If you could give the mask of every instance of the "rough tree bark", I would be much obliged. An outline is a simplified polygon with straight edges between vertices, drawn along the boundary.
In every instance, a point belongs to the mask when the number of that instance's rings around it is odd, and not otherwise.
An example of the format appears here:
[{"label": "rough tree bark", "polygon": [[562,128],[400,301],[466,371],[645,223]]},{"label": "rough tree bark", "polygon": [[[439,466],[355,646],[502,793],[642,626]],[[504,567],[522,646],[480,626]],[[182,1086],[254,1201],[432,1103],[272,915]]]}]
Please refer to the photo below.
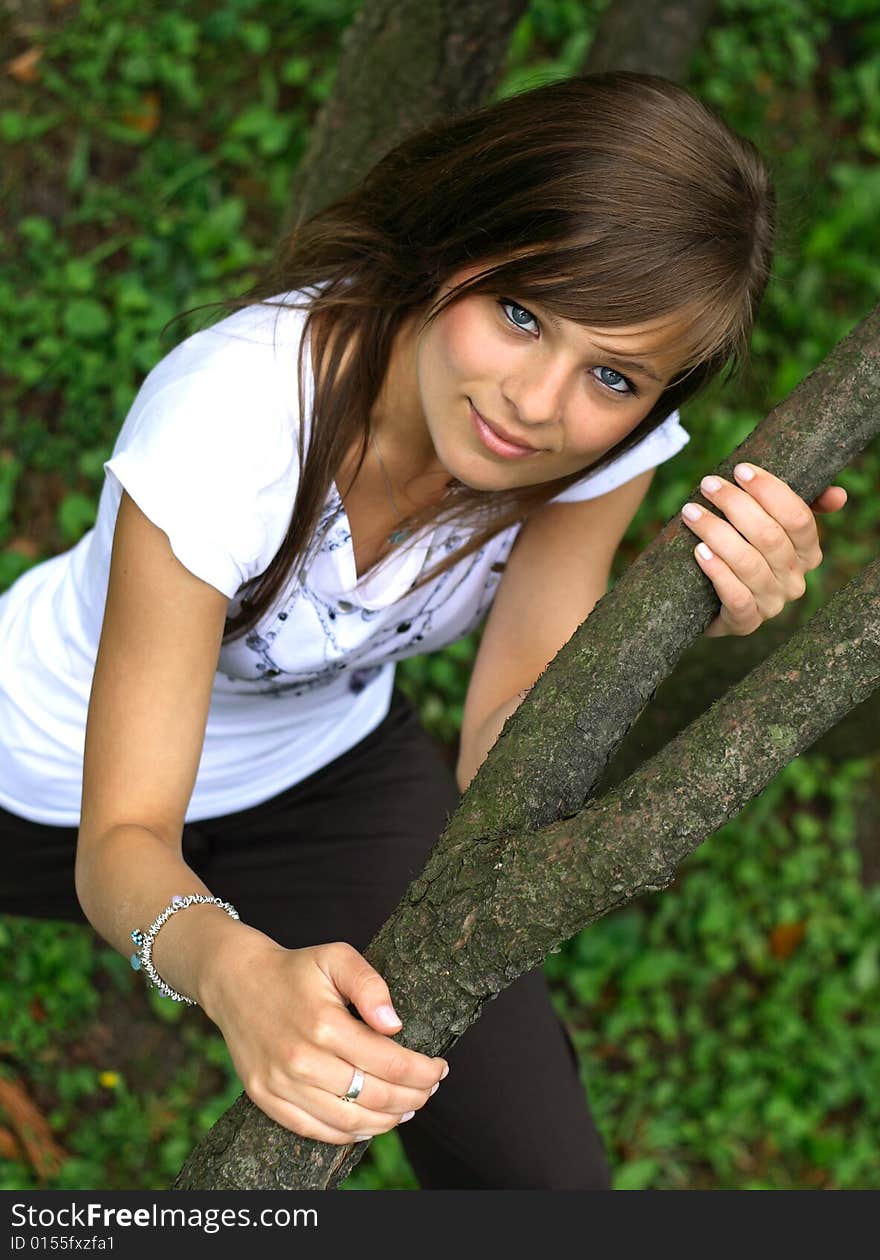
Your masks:
[{"label": "rough tree bark", "polygon": [[403,140],[405,136],[435,120],[475,109],[486,102],[500,79],[513,30],[528,7],[528,0],[459,0],[451,5],[442,0],[366,0],[343,36],[333,94],[314,123],[307,151],[294,176],[292,204],[297,221],[308,217],[347,192],[383,155]]},{"label": "rough tree bark", "polygon": [[[707,577],[693,564],[691,535],[676,516],[601,601],[541,675],[523,703],[507,722],[419,875],[364,953],[388,983],[404,1026],[396,1040],[428,1055],[445,1055],[493,997],[577,931],[642,892],[667,887],[684,857],[729,820],[785,766],[880,686],[880,560],[863,570],[786,643],[634,774],[599,798],[592,795],[628,728],[682,654],[716,614],[720,603]],[[877,307],[716,471],[726,477],[739,459],[751,459],[781,476],[810,502],[880,430],[880,312]],[[332,1146],[300,1138],[278,1125],[242,1094],[188,1159],[173,1189],[331,1189],[348,1175],[368,1145]]]},{"label": "rough tree bark", "polygon": [[[802,600],[749,636],[718,639],[701,638],[687,650],[671,675],[661,685],[625,737],[597,786],[598,794],[616,785],[678,734],[807,622],[809,616]],[[875,693],[856,707],[812,745],[811,752],[826,757],[833,764],[860,757],[869,757],[880,751],[880,693]],[[827,551],[822,566],[826,584],[834,588],[844,585],[850,574],[835,580],[834,556]]]},{"label": "rough tree bark", "polygon": [[625,70],[658,74],[677,81],[683,80],[690,60],[702,40],[716,7],[717,0],[628,0],[612,0],[603,13],[601,22],[591,43],[584,66],[584,74],[610,70]]}]

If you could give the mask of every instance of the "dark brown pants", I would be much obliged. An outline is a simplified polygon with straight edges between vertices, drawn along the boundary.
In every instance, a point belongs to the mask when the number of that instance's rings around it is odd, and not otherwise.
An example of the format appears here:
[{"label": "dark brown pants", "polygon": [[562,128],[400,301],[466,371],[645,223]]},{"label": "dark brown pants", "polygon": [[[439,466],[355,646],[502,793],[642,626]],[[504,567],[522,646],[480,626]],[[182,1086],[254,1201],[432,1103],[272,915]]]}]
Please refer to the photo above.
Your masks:
[{"label": "dark brown pants", "polygon": [[[379,726],[352,749],[290,789],[255,807],[186,825],[183,834],[183,858],[213,892],[234,904],[242,918],[290,949],[343,940],[362,952],[420,869],[459,799],[458,785],[406,698],[396,688],[389,714]],[[541,967],[523,975],[492,1001],[447,1055],[451,1073],[427,1104],[397,1131],[422,1189],[611,1189],[601,1141],[590,1113],[572,1042],[552,1006]],[[85,922],[73,889],[76,829],[41,825],[1,810],[0,913]]]}]

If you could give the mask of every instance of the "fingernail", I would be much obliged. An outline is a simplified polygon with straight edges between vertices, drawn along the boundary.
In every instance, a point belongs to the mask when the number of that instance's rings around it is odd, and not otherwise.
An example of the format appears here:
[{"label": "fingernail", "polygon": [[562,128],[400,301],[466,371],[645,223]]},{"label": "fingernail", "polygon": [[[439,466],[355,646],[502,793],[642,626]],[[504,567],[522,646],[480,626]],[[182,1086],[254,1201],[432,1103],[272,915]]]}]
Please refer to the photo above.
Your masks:
[{"label": "fingernail", "polygon": [[411,1119],[415,1115],[415,1111],[410,1111],[401,1115],[401,1123],[405,1122]]},{"label": "fingernail", "polygon": [[713,553],[705,543],[701,542],[695,549],[702,559],[707,560],[711,560],[713,557]]},{"label": "fingernail", "polygon": [[398,1017],[390,1005],[385,1004],[376,1008],[376,1018],[384,1025],[389,1027],[403,1022]]},{"label": "fingernail", "polygon": [[714,476],[705,476],[701,482],[701,489],[705,492],[712,493],[716,491],[721,487],[721,483],[720,479]]},{"label": "fingernail", "polygon": [[735,466],[734,471],[735,475],[741,480],[748,481],[754,478],[755,474],[753,469],[748,464],[739,464]]},{"label": "fingernail", "polygon": [[447,1064],[444,1069],[441,1075],[441,1080],[445,1079],[449,1072],[449,1065]]},{"label": "fingernail", "polygon": [[362,1141],[371,1140],[371,1135],[362,1134],[360,1135],[356,1134],[352,1136],[358,1141]]},{"label": "fingernail", "polygon": [[701,509],[692,503],[687,503],[682,509],[682,514],[687,520],[695,521],[701,517],[702,513]]},{"label": "fingernail", "polygon": [[436,1082],[430,1091],[430,1095],[428,1096],[433,1096],[433,1095],[437,1090],[439,1087],[439,1082]]}]

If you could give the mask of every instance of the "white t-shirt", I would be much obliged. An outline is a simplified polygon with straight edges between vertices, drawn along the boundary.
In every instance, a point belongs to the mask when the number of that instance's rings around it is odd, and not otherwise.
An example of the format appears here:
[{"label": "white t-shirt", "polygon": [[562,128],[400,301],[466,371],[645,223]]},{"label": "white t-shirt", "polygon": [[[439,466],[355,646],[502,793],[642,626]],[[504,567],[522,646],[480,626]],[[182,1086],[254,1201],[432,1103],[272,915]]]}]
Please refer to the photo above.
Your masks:
[{"label": "white t-shirt", "polygon": [[[268,566],[286,534],[298,482],[296,364],[306,311],[251,305],[188,337],[151,369],[128,412],[108,462],[95,525],[72,548],[29,569],[0,598],[0,806],[25,818],[52,825],[79,826],[83,751],[89,695],[105,605],[115,521],[123,487],[146,515],[168,535],[173,552],[190,571],[228,596],[232,616],[253,580]],[[293,578],[254,630],[221,649],[195,785],[185,817],[188,822],[241,810],[273,797],[351,748],[377,726],[389,709],[396,660],[441,648],[475,629],[488,611],[520,524],[510,527],[419,591],[409,591],[421,571],[461,544],[460,526],[440,525],[400,545],[387,561],[358,580],[348,523],[335,482],[330,491],[302,581]],[[597,497],[677,453],[690,438],[673,412],[659,428],[606,468],[586,477],[557,497],[566,501]],[[308,345],[303,357],[307,444],[314,387]],[[322,542],[323,526],[336,517]]]}]

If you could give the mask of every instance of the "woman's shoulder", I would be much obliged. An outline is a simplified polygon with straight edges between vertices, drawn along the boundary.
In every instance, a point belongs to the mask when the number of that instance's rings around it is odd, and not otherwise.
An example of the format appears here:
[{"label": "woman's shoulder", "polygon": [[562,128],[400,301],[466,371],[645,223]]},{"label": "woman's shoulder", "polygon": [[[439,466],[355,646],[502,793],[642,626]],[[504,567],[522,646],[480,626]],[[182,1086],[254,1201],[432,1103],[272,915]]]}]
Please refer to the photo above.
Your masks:
[{"label": "woman's shoulder", "polygon": [[[307,312],[304,308],[290,303],[304,300],[303,294],[288,292],[236,310],[210,325],[188,336],[158,361],[145,379],[144,385],[155,391],[173,383],[187,381],[204,389],[252,389],[256,395],[287,385],[296,371],[299,347],[302,340]],[[307,378],[310,370],[309,355],[304,353],[303,358]]]},{"label": "woman's shoulder", "polygon": [[245,309],[188,338],[160,361],[144,381],[118,433],[111,457],[102,466],[117,495],[107,504],[114,509],[124,488],[148,517],[167,533],[179,558],[186,554],[191,570],[229,595],[268,563],[284,535],[299,481],[299,416],[295,352],[287,380],[283,355],[295,351],[296,338],[289,323],[272,335],[272,311]]},{"label": "woman's shoulder", "polygon": [[[151,433],[158,441],[168,429],[168,439],[184,445],[222,446],[229,455],[246,458],[266,446],[286,445],[296,439],[300,417],[297,369],[306,311],[282,303],[289,294],[266,300],[273,305],[252,305],[233,312],[221,320],[188,336],[158,361],[145,378],[132,403],[119,434],[117,448],[142,433]],[[303,387],[305,408],[311,405],[312,389],[310,355],[303,352]]]}]

